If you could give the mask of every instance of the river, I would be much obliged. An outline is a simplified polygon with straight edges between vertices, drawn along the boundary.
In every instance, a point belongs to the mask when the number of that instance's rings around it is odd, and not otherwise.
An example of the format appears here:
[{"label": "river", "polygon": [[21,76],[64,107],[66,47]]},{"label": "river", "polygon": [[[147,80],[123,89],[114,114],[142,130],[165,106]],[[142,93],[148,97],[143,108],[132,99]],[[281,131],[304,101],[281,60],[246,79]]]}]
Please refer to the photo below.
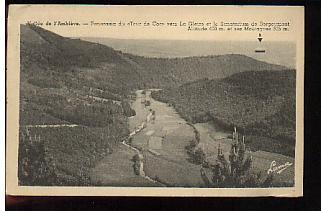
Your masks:
[{"label": "river", "polygon": [[[151,90],[149,90],[144,95],[141,90],[137,90],[135,99],[131,104],[132,108],[136,111],[136,115],[129,118],[129,130],[138,132],[132,135],[132,141],[129,146],[125,141],[117,150],[117,152],[104,158],[93,170],[92,178],[103,185],[124,186],[163,186],[186,187],[206,187],[202,179],[200,173],[200,165],[192,164],[190,161],[185,148],[195,136],[193,129],[173,108],[164,103],[157,101],[150,96]],[[194,124],[194,126],[200,133],[200,145],[204,150],[207,156],[211,160],[216,160],[218,144],[220,145],[227,159],[232,141],[228,137],[233,131],[226,131],[220,128],[212,122]],[[294,179],[294,159],[290,157],[268,152],[258,151],[252,152],[254,171],[260,171],[265,175],[274,160],[278,166],[288,162],[293,164],[277,176],[277,180],[289,182]],[[144,173],[142,178],[133,173],[133,167],[132,156],[138,153],[144,155]],[[151,111],[155,112],[155,121],[148,121],[144,128],[139,129],[147,116]],[[146,107],[142,102],[149,100],[151,105]]]}]

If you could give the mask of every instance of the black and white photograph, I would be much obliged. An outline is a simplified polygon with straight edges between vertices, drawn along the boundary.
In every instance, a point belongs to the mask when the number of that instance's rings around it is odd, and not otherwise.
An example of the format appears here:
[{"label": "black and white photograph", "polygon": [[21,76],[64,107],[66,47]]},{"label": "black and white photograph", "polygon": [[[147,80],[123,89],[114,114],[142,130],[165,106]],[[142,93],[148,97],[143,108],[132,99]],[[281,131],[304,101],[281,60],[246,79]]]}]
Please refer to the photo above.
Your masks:
[{"label": "black and white photograph", "polygon": [[[19,60],[17,120],[16,169],[17,187],[30,187],[143,188],[147,190],[178,188],[184,190],[202,189],[207,190],[262,189],[273,195],[273,190],[299,187],[297,171],[302,167],[302,151],[297,148],[303,146],[303,137],[298,135],[298,119],[302,123],[303,119],[298,113],[298,101],[302,99],[302,89],[297,85],[303,83],[303,70],[298,68],[302,58],[298,51],[299,29],[293,29],[298,25],[295,18],[275,20],[246,19],[237,21],[227,15],[224,20],[183,19],[169,22],[169,17],[155,15],[155,20],[135,18],[139,14],[139,9],[131,7],[134,15],[128,18],[125,13],[118,17],[107,14],[105,19],[80,20],[56,17],[46,20],[41,16],[32,20],[26,19],[16,24],[19,40]],[[239,7],[232,9],[247,17]],[[245,35],[232,36],[232,30]],[[212,7],[203,9],[219,10]],[[294,15],[301,11],[297,8]],[[110,8],[117,11],[122,8]],[[202,10],[198,7],[197,14]]]}]

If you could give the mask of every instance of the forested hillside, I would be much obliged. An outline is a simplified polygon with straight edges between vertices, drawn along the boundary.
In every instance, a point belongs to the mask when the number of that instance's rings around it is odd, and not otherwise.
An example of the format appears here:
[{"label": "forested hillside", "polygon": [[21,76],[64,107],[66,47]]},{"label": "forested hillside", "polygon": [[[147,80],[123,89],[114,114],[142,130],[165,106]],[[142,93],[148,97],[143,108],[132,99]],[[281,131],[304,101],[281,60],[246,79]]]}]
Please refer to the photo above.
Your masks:
[{"label": "forested hillside", "polygon": [[214,120],[222,126],[231,129],[236,125],[241,132],[248,135],[248,145],[255,149],[259,149],[293,156],[295,147],[295,125],[296,120],[295,95],[295,70],[284,70],[282,71],[254,71],[239,73],[224,79],[209,80],[205,79],[183,85],[178,88],[167,89],[153,93],[153,97],[174,106],[177,111],[187,120],[194,123]]},{"label": "forested hillside", "polygon": [[243,55],[233,54],[214,56],[191,57],[183,58],[147,58],[126,54],[126,56],[135,61],[144,71],[151,79],[154,83],[158,84],[157,87],[167,87],[172,84],[178,85],[205,78],[211,79],[227,77],[236,73],[247,71],[279,70],[284,69],[284,67],[265,63]]},{"label": "forested hillside", "polygon": [[[72,39],[63,37],[36,26],[30,25],[21,25],[21,71],[30,74],[30,81],[38,85],[45,84],[48,86],[58,86],[62,83],[69,83],[77,87],[78,81],[72,80],[74,76],[81,77],[85,80],[82,85],[91,85],[98,86],[96,78],[100,86],[112,86],[121,90],[130,88],[157,87],[165,87],[179,85],[202,78],[223,78],[239,72],[255,70],[255,71],[268,70],[280,70],[286,67],[261,62],[243,55],[234,54],[215,56],[210,56],[179,58],[166,59],[164,58],[149,58],[122,53],[111,48],[100,44],[83,41],[79,39]],[[101,84],[103,79],[106,84]],[[81,75],[82,71],[86,73]]]},{"label": "forested hillside", "polygon": [[[210,56],[206,57],[193,57],[181,59],[152,59],[126,54],[103,45],[75,39],[66,38],[32,25],[21,25],[20,36],[20,130],[19,155],[19,177],[21,185],[93,185],[87,180],[89,168],[104,155],[112,152],[119,142],[129,134],[127,117],[135,115],[135,111],[131,109],[129,105],[132,94],[136,89],[176,87],[185,83],[204,78],[222,78],[239,72],[251,70],[281,70],[285,67],[260,62],[246,56],[238,55]],[[40,128],[36,125],[58,125],[58,128]],[[72,128],[67,128],[62,125],[77,125]],[[42,166],[49,171],[42,172]],[[86,150],[91,146],[90,153]],[[59,159],[54,159],[59,153]],[[52,180],[47,178],[57,178]],[[86,143],[89,139],[90,143]]]},{"label": "forested hillside", "polygon": [[[136,115],[129,105],[129,89],[133,85],[127,82],[125,86],[119,85],[115,82],[111,83],[112,79],[112,66],[116,64],[123,70],[130,70],[128,63],[121,59],[121,55],[112,49],[101,45],[65,38],[34,26],[21,26],[21,48],[20,55],[21,59],[20,108],[19,175],[19,184],[24,185],[93,185],[88,177],[90,168],[94,167],[95,163],[105,155],[111,153],[117,144],[129,134],[126,117]],[[103,76],[95,67],[103,61],[106,65]],[[135,79],[135,73],[131,77]],[[46,127],[37,127],[41,125]]]}]

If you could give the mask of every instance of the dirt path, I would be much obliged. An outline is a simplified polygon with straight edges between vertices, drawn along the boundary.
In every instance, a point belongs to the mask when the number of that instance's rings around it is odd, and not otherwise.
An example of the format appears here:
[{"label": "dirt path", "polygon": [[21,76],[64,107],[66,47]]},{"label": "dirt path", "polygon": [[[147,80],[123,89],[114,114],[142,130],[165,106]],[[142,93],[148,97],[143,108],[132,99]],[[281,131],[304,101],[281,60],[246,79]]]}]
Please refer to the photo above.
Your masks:
[{"label": "dirt path", "polygon": [[42,125],[23,125],[20,127],[31,128],[50,128],[65,127],[76,127],[80,125],[74,124],[58,124],[50,125],[44,124]]},{"label": "dirt path", "polygon": [[93,99],[97,101],[106,102],[111,102],[118,105],[121,105],[121,102],[120,101],[108,99],[95,96],[90,95],[86,95],[86,97]]}]

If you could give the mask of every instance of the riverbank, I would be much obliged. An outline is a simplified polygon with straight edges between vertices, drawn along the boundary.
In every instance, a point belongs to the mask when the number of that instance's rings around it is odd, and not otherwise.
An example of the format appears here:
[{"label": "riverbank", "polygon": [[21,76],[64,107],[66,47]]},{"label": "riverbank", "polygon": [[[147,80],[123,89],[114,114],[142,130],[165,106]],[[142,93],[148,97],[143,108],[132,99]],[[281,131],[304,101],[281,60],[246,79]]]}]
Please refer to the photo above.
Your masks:
[{"label": "riverbank", "polygon": [[[98,165],[97,164],[91,173],[91,180],[96,184],[104,186],[123,186],[134,187],[138,186],[142,187],[157,186],[164,186],[164,185],[146,175],[143,168],[138,175],[134,173],[134,167],[133,157],[136,155],[144,156],[140,149],[136,148],[128,143],[132,138],[143,130],[148,121],[146,121],[146,117],[149,112],[143,112],[131,117],[129,120],[135,119],[135,122],[131,121],[132,125],[128,138],[124,139],[111,155],[108,156],[101,160]],[[139,160],[141,166],[145,165],[144,164],[144,160]],[[133,126],[135,123],[135,127]]]},{"label": "riverbank", "polygon": [[[232,135],[232,131],[228,131],[225,127],[222,127],[214,121],[210,121],[203,123],[197,123],[192,125],[196,128],[200,136],[199,145],[202,148],[206,155],[207,159],[214,161],[216,160],[218,146],[220,146],[227,159],[231,148],[232,141],[231,137]],[[272,162],[276,162],[278,166],[288,162],[292,164],[291,166],[281,173],[275,175],[275,182],[279,184],[285,183],[288,185],[294,185],[294,169],[295,159],[292,157],[284,155],[278,153],[274,153],[261,150],[256,150],[258,151],[246,152],[249,153],[253,156],[253,166],[252,171],[257,172],[261,172],[263,177],[267,177],[267,173],[270,167]],[[174,108],[165,103],[162,103],[153,99],[155,102],[152,103],[166,107],[168,108],[164,110],[175,113],[176,117],[182,121],[186,122],[175,110]],[[180,135],[184,134],[184,130],[178,130],[175,132],[180,134]],[[189,144],[185,142],[185,146]],[[246,137],[245,141],[248,141]],[[183,152],[186,153],[186,150]]]},{"label": "riverbank", "polygon": [[[189,144],[191,140],[195,139],[195,135],[192,127],[183,119],[179,115],[173,108],[164,103],[157,101],[150,96],[150,91],[147,91],[145,96],[138,92],[136,101],[132,104],[132,108],[139,114],[149,112],[150,109],[155,112],[156,117],[154,121],[147,124],[145,128],[132,139],[131,145],[141,149],[144,155],[144,167],[146,175],[169,186],[176,187],[206,187],[200,175],[200,166],[193,164],[188,161],[189,157],[186,151],[185,147]],[[139,116],[130,118],[129,123],[131,125],[137,125],[140,118]],[[146,107],[140,102],[146,98],[150,102],[150,106]],[[160,143],[155,146],[149,140],[159,140]]]},{"label": "riverbank", "polygon": [[[138,186],[142,187],[153,186],[190,187],[207,187],[201,177],[200,170],[201,166],[189,162],[189,157],[186,150],[186,146],[195,138],[195,134],[194,127],[198,131],[200,136],[199,143],[209,159],[215,159],[217,155],[217,151],[218,145],[220,145],[226,158],[228,157],[232,141],[229,132],[210,122],[206,123],[198,123],[191,126],[176,112],[174,108],[165,103],[160,102],[150,97],[150,90],[144,96],[141,90],[136,91],[136,98],[131,105],[137,115],[128,119],[130,131],[135,131],[139,129],[138,133],[133,134],[129,143],[123,143],[112,154],[107,156],[94,168],[92,178],[102,185],[109,186]],[[262,151],[252,152],[253,160],[253,172],[261,172],[265,177],[273,161],[280,165],[288,162],[293,164],[280,174],[276,176],[276,181],[289,184],[293,183],[294,177],[294,159],[290,157],[274,153],[270,153]],[[141,153],[144,158],[144,174],[152,180],[150,181],[134,174],[132,157],[137,153]],[[143,127],[139,128],[146,119],[151,110],[155,112],[155,121],[149,122]],[[156,146],[150,143],[151,137],[158,137],[159,142]],[[145,107],[141,100],[150,100],[150,106]],[[210,176],[212,173],[208,170],[207,174]],[[152,182],[157,180],[159,183]]]}]

